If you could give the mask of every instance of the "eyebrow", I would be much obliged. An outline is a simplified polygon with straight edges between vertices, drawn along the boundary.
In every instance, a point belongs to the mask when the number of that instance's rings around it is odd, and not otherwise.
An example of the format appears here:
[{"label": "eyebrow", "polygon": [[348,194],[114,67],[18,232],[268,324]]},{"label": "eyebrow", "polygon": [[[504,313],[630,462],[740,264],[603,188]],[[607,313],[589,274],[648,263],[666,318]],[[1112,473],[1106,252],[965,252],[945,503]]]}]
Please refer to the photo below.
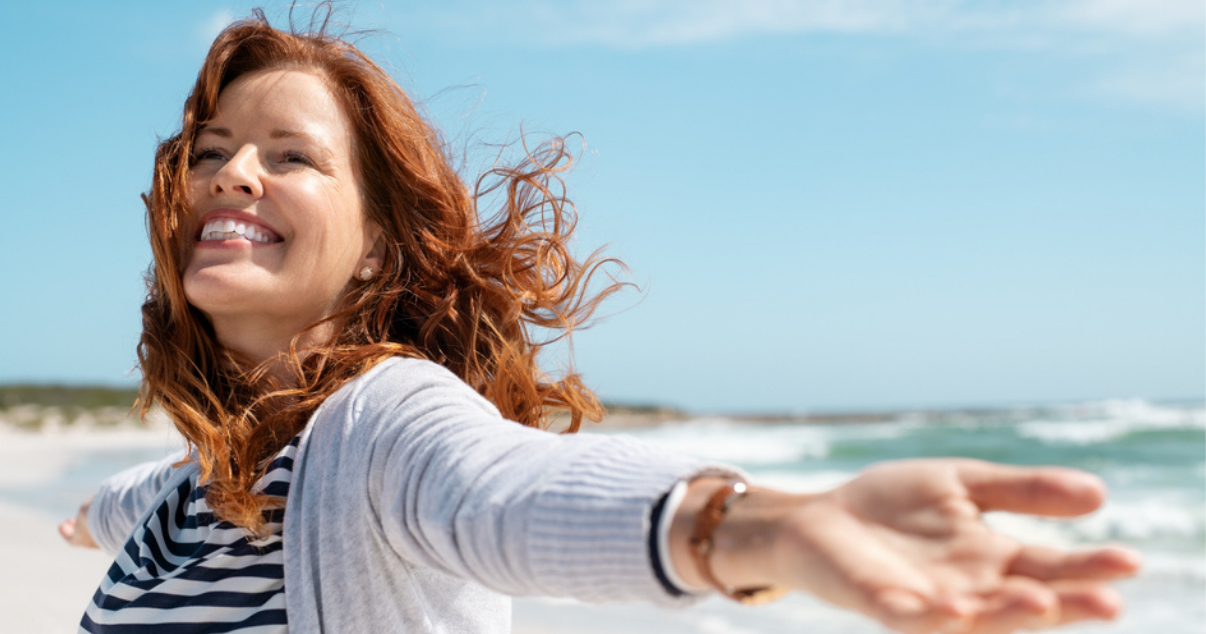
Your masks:
[{"label": "eyebrow", "polygon": [[[269,138],[273,139],[292,138],[296,138],[304,140],[320,146],[322,145],[310,134],[300,131],[281,129],[275,129],[269,132]],[[221,138],[231,138],[233,134],[230,129],[222,127],[207,125],[201,125],[197,132],[197,136],[207,133],[215,135]]]},{"label": "eyebrow", "polygon": [[203,124],[198,129],[195,136],[199,136],[202,134],[213,134],[222,138],[229,138],[233,136],[231,132],[228,128],[219,127]]},{"label": "eyebrow", "polygon": [[282,129],[274,129],[269,134],[270,139],[293,138],[298,138],[317,144],[317,140],[310,135],[304,132]]}]

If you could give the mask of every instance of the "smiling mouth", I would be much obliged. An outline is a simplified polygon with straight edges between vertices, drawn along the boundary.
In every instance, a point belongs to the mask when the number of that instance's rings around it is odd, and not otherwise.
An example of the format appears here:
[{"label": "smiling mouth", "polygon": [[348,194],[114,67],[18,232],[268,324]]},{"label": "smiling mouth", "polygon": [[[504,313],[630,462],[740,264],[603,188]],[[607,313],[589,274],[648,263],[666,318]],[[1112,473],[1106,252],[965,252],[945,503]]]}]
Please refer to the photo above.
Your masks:
[{"label": "smiling mouth", "polygon": [[272,243],[282,241],[279,237],[270,232],[252,224],[227,218],[219,218],[207,222],[201,229],[199,241],[218,241],[242,239],[260,243]]}]

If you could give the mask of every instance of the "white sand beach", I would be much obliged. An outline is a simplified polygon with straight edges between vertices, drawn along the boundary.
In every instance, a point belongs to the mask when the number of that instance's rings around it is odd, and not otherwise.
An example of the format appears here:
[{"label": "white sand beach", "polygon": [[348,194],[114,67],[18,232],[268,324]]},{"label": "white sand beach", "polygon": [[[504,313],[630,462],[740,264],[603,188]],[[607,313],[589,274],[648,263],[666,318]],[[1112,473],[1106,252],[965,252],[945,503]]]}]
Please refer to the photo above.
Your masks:
[{"label": "white sand beach", "polygon": [[76,632],[83,610],[110,562],[110,558],[99,551],[69,548],[59,537],[54,519],[12,504],[0,503],[0,560],[10,572],[0,588],[0,609],[5,615],[7,631],[36,633],[45,632]]},{"label": "white sand beach", "polygon": [[0,558],[9,572],[0,583],[0,613],[5,614],[5,631],[25,633],[75,632],[84,608],[112,559],[100,551],[69,547],[59,536],[57,526],[65,517],[56,517],[51,509],[69,507],[68,498],[81,496],[69,482],[61,487],[63,476],[91,452],[110,450],[122,455],[128,450],[139,454],[168,453],[184,445],[174,431],[159,425],[148,428],[89,429],[87,425],[65,427],[53,426],[38,432],[18,431],[0,424]]}]

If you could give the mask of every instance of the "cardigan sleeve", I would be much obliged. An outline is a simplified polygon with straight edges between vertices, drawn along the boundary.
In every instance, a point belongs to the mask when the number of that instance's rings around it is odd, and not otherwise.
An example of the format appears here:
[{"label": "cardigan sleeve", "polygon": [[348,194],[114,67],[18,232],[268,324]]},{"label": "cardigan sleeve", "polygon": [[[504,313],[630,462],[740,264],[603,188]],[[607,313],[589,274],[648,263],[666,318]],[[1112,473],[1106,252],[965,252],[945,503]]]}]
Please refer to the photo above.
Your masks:
[{"label": "cardigan sleeve", "polygon": [[670,604],[692,599],[671,596],[655,574],[649,551],[652,508],[677,482],[704,474],[734,474],[737,470],[666,452],[626,437],[595,435],[560,435],[526,427],[502,418],[496,409],[442,366],[411,360],[378,375],[362,396],[360,415],[367,419],[382,417],[368,472],[370,504],[390,545],[403,558],[477,581],[510,595],[568,596],[587,601],[651,601]]},{"label": "cardigan sleeve", "polygon": [[88,512],[88,528],[94,541],[108,554],[115,555],[121,548],[138,520],[144,513],[161,490],[174,470],[173,465],[185,457],[184,451],[180,451],[159,461],[145,463],[129,468],[110,477],[103,482],[94,497]]}]

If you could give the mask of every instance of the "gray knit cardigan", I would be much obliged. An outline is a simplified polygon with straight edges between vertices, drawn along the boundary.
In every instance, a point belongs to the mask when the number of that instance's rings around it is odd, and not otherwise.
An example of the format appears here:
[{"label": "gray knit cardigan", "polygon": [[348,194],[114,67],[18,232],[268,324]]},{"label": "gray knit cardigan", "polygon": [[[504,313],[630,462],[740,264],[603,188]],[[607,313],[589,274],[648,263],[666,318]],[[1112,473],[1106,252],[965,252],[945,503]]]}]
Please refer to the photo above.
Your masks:
[{"label": "gray knit cardigan", "polygon": [[[290,632],[510,632],[510,595],[566,596],[594,602],[640,600],[669,605],[692,600],[671,597],[655,577],[648,548],[651,508],[678,480],[704,473],[732,473],[622,437],[551,434],[504,420],[497,409],[442,366],[420,360],[395,358],[382,363],[343,387],[324,402],[303,432],[285,512],[284,561],[287,612]],[[172,469],[171,459],[130,469],[106,481],[94,500],[88,524],[94,538],[107,552],[116,553],[133,529],[178,483],[198,475],[195,461]]]}]

